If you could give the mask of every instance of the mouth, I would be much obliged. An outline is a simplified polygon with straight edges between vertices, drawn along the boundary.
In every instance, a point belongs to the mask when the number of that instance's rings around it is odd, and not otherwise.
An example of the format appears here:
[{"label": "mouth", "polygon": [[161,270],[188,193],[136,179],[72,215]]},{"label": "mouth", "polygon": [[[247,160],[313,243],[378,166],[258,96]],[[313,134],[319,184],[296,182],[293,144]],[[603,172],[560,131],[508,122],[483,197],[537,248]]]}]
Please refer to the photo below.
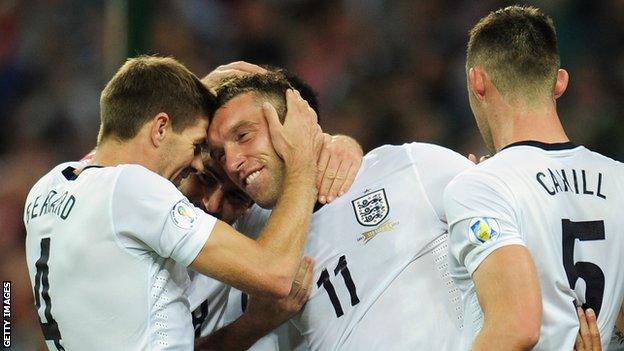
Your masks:
[{"label": "mouth", "polygon": [[255,171],[246,177],[244,181],[246,186],[248,186],[253,183],[258,176],[259,176],[260,172],[261,171]]},{"label": "mouth", "polygon": [[253,184],[260,174],[263,168],[261,168],[247,174],[246,176],[242,177],[241,181],[242,183],[244,188],[245,188]]}]

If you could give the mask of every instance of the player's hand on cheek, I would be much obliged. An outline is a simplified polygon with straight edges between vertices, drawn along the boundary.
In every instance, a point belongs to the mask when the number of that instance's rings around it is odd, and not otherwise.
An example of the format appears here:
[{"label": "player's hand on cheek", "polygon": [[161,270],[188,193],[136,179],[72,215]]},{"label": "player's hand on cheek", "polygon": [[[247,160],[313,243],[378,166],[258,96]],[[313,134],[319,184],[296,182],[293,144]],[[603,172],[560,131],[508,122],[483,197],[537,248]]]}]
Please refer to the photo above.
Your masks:
[{"label": "player's hand on cheek", "polygon": [[585,312],[581,307],[577,307],[577,314],[579,319],[580,325],[575,344],[574,351],[601,351],[602,349],[599,331],[597,325],[597,321],[595,313],[592,309],[587,309]]},{"label": "player's hand on cheek", "polygon": [[269,132],[273,146],[278,155],[284,160],[288,172],[289,166],[293,169],[310,169],[316,173],[316,163],[323,141],[323,134],[317,122],[317,115],[301,97],[296,90],[288,89],[286,93],[287,111],[283,126],[280,122],[276,110],[270,103],[266,102],[263,105],[263,112],[269,127]]},{"label": "player's hand on cheek", "polygon": [[324,133],[324,140],[323,147],[317,163],[318,170],[317,181],[317,187],[319,190],[318,201],[324,204],[333,201],[336,197],[344,194],[351,186],[362,162],[363,152],[361,146],[353,139],[349,137],[341,135],[332,136]]},{"label": "player's hand on cheek", "polygon": [[264,74],[268,72],[267,70],[259,66],[243,61],[236,61],[231,63],[219,66],[208,74],[202,81],[214,95],[216,90],[225,80],[230,78],[252,74]]},{"label": "player's hand on cheek", "polygon": [[313,266],[313,261],[310,257],[304,256],[292,284],[289,296],[282,299],[276,300],[268,298],[262,298],[254,296],[250,297],[249,303],[246,314],[253,315],[255,319],[266,323],[267,329],[271,330],[276,328],[294,316],[305,304],[309,297],[311,289]]}]

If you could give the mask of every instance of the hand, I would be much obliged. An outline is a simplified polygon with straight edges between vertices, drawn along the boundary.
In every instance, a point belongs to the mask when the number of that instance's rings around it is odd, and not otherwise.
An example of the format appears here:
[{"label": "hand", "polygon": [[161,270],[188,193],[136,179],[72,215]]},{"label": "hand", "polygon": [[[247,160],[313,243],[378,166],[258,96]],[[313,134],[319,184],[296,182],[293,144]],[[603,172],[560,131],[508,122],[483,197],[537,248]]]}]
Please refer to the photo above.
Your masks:
[{"label": "hand", "polygon": [[481,156],[477,161],[477,156],[471,153],[468,155],[468,159],[472,162],[476,164],[483,162],[491,157],[491,155],[487,155]]},{"label": "hand", "polygon": [[342,196],[350,187],[353,183],[362,161],[363,153],[361,146],[353,139],[349,137],[340,135],[332,136],[328,134],[324,134],[324,141],[318,161],[317,187],[319,190],[318,201],[323,204],[332,202],[336,196]]},{"label": "hand", "polygon": [[268,72],[267,70],[259,66],[243,61],[238,61],[219,66],[202,79],[203,82],[214,95],[221,84],[227,79],[234,77],[255,74],[264,74]]},{"label": "hand", "polygon": [[287,172],[291,171],[309,170],[314,179],[316,172],[316,163],[323,141],[323,135],[320,127],[317,122],[317,116],[314,110],[310,108],[307,102],[301,98],[300,94],[296,90],[288,89],[286,92],[287,111],[283,126],[280,122],[276,110],[270,103],[266,102],[263,105],[263,112],[268,124],[271,141],[276,152],[285,162]]},{"label": "hand", "polygon": [[255,319],[264,322],[267,332],[276,328],[294,316],[305,304],[308,299],[311,290],[313,262],[310,257],[304,256],[302,260],[297,273],[292,284],[289,296],[282,299],[276,300],[268,298],[261,298],[253,295],[250,299],[246,314],[253,315]]},{"label": "hand", "polygon": [[600,337],[595,312],[590,308],[585,311],[580,307],[577,307],[577,314],[579,319],[580,325],[574,348],[575,351],[600,351],[602,350]]}]

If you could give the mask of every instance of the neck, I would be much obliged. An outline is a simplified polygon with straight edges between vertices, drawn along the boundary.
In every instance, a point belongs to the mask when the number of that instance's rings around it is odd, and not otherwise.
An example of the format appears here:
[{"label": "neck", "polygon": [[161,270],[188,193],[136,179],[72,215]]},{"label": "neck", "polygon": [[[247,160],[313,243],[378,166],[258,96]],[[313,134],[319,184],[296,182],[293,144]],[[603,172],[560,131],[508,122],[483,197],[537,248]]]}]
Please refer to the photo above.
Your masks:
[{"label": "neck", "polygon": [[152,156],[152,152],[148,149],[135,138],[130,140],[121,142],[113,139],[103,141],[98,145],[96,153],[90,163],[94,165],[107,166],[116,166],[122,164],[139,164],[155,172],[157,167],[154,161],[156,158]]},{"label": "neck", "polygon": [[558,143],[570,141],[569,140],[558,117],[554,101],[544,104],[533,104],[519,103],[511,104],[504,102],[500,104],[500,108],[494,111],[495,118],[493,119],[495,125],[491,128],[493,141],[496,151],[499,151],[506,146],[516,142],[527,140],[532,140],[547,143]]}]

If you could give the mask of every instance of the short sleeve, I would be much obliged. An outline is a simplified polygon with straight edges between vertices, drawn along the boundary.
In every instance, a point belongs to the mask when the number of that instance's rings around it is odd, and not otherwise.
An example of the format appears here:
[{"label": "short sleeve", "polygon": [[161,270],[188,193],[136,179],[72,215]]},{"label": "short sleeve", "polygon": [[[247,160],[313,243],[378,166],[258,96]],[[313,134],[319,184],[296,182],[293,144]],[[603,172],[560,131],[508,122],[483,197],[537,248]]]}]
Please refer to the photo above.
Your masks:
[{"label": "short sleeve", "polygon": [[487,256],[497,249],[509,245],[519,245],[526,246],[523,238],[520,232],[516,215],[514,211],[514,203],[512,194],[497,178],[481,172],[476,168],[458,176],[449,184],[444,193],[444,205],[449,226],[449,249],[452,256],[460,265],[465,266],[471,276]]},{"label": "short sleeve", "polygon": [[434,210],[441,221],[446,222],[443,199],[443,191],[453,178],[462,172],[475,166],[474,164],[465,157],[454,151],[437,145],[424,143],[413,143],[406,144],[413,162],[416,166],[424,190]]},{"label": "short sleeve", "polygon": [[152,251],[165,258],[171,258],[187,267],[194,260],[207,240],[217,220],[191,204],[170,181],[152,172],[141,166],[133,165],[127,165],[121,170],[113,192],[111,207],[115,233],[126,248],[137,253],[143,253]]}]

